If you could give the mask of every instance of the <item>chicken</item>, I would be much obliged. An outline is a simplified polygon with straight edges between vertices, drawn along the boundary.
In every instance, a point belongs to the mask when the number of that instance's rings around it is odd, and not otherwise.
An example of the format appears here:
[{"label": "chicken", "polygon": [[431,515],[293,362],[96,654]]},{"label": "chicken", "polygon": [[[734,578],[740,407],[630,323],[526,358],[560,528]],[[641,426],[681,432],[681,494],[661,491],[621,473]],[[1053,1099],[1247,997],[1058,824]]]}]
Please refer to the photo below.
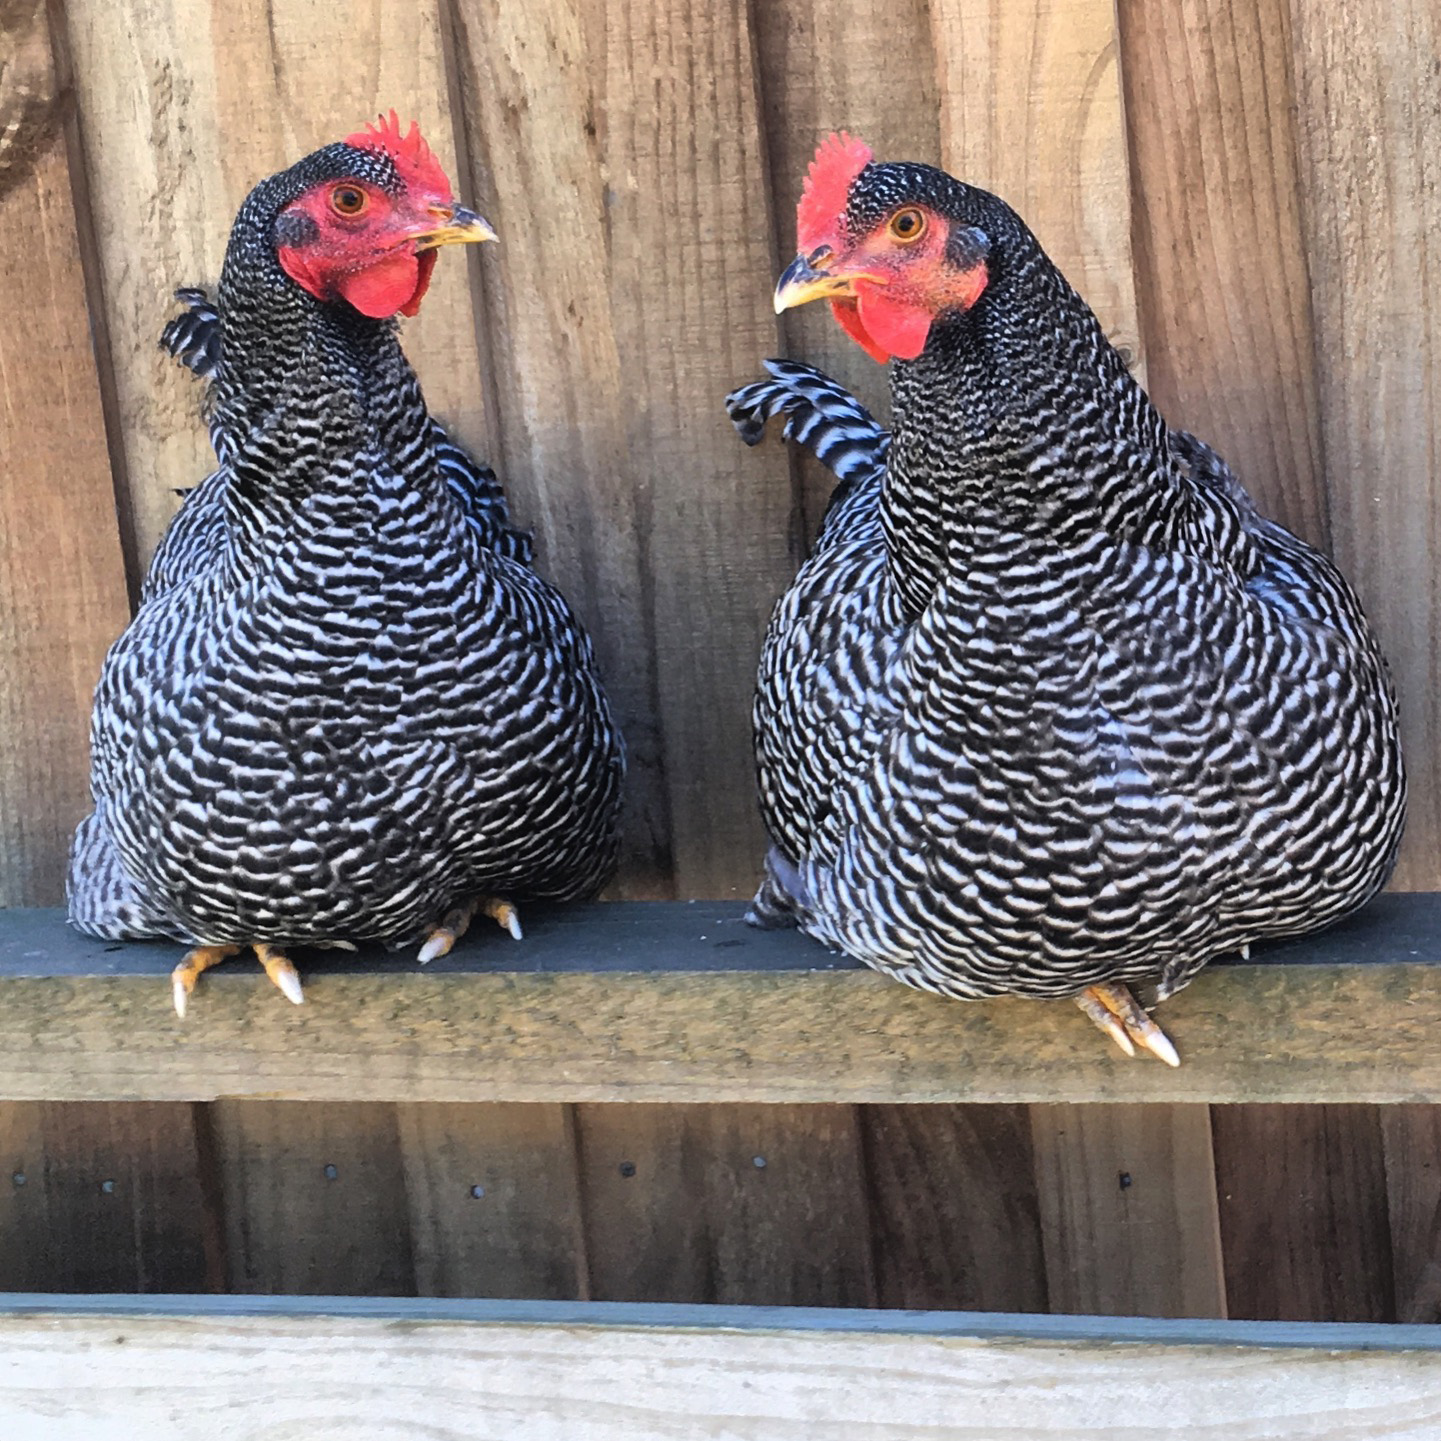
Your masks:
[{"label": "chicken", "polygon": [[798,210],[799,254],[777,284],[776,310],[824,297],[845,331],[890,371],[895,430],[889,437],[835,384],[807,368],[773,361],[770,379],[731,394],[727,407],[749,444],[776,414],[845,476],[813,553],[775,609],[763,646],[754,714],[760,800],[773,846],[749,918],[758,925],[792,924],[912,986],[954,997],[1070,997],[1130,1055],[1137,1043],[1174,1065],[1177,1051],[1128,988],[1146,981],[1162,1000],[1189,982],[1211,957],[1330,924],[1362,904],[1387,881],[1403,829],[1406,789],[1394,700],[1379,649],[1350,587],[1326,558],[1257,512],[1241,484],[1207,445],[1165,425],[1088,309],[1016,214],[998,198],[924,165],[876,163],[861,141],[834,135],[818,150]]},{"label": "chicken", "polygon": [[594,894],[614,869],[623,756],[586,635],[560,594],[531,569],[529,537],[510,525],[500,486],[433,422],[396,338],[396,318],[418,312],[440,246],[495,238],[485,221],[454,202],[448,180],[414,125],[403,134],[394,114],[259,184],[244,202],[231,233],[216,305],[191,292],[189,314],[167,328],[166,345],[209,380],[208,411],[219,468],[188,496],[154,556],[136,616],[105,659],[92,719],[92,812],[77,828],[68,881],[70,919],[85,933],[109,939],[165,935],[191,944],[171,981],[181,1015],[200,973],[226,956],[252,946],[272,980],[296,1003],[303,998],[290,947],[418,946],[421,962],[447,952],[478,911],[521,935],[516,906],[531,898],[566,900]]}]

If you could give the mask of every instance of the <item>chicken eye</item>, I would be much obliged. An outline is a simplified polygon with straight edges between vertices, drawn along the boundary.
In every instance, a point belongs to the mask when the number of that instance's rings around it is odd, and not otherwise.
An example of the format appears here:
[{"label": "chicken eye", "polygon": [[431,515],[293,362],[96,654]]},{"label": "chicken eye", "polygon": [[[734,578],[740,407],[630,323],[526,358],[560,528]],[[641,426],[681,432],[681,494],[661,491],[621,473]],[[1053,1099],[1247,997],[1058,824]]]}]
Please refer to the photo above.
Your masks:
[{"label": "chicken eye", "polygon": [[358,215],[366,208],[367,198],[363,191],[353,186],[343,185],[335,188],[331,193],[330,202],[333,209],[342,216],[351,217]]},{"label": "chicken eye", "polygon": [[904,243],[916,242],[926,231],[926,220],[923,212],[915,208],[907,208],[899,211],[889,221],[889,230],[893,238]]}]

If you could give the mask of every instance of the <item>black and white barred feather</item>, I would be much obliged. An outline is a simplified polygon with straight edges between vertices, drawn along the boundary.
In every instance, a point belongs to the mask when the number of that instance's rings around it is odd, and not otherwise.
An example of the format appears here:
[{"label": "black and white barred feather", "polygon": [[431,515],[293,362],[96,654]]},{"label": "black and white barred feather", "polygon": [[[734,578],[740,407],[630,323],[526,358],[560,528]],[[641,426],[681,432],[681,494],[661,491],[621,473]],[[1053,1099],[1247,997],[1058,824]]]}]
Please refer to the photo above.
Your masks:
[{"label": "black and white barred feather", "polygon": [[1070,995],[1101,981],[1155,981],[1162,996],[1183,986],[1212,956],[1328,924],[1367,901],[1390,875],[1403,825],[1406,792],[1394,700],[1380,653],[1354,593],[1329,560],[1259,513],[1223,461],[1200,441],[1165,426],[1090,313],[1009,206],[926,166],[870,165],[852,186],[846,224],[859,235],[896,205],[922,203],[990,238],[989,287],[971,311],[939,318],[919,359],[891,362],[895,431],[887,438],[858,404],[809,367],[770,361],[770,378],[732,393],[726,402],[744,440],[754,444],[769,417],[787,415],[787,434],[837,462],[844,481],[813,553],[773,612],[760,664],[754,719],[761,808],[774,845],[751,915],[756,924],[793,924],[906,982],[947,995]]},{"label": "black and white barred feather", "polygon": [[[485,545],[527,566],[534,561],[534,546],[532,533],[512,524],[504,491],[492,468],[476,460],[451,440],[439,421],[432,419],[435,454],[440,473],[457,498],[468,523],[478,531]],[[212,379],[220,360],[221,320],[206,291],[199,288],[180,288],[174,296],[186,307],[165,325],[159,346],[201,379]],[[211,437],[218,459],[226,438],[211,426]]]},{"label": "black and white barred feather", "polygon": [[614,868],[623,755],[587,637],[561,595],[531,569],[528,539],[512,529],[496,479],[451,443],[431,418],[389,322],[369,320],[342,302],[320,303],[279,268],[272,231],[279,211],[314,184],[356,176],[389,190],[402,184],[385,154],[341,144],[320,151],[252,191],[233,228],[216,305],[194,291],[163,344],[205,378],[219,469],[188,496],[156,554],[136,617],[105,659],[92,723],[92,812],[77,830],[68,885],[72,921],[104,938],[164,935],[199,943],[415,942],[461,900],[475,895],[567,899],[594,893]]}]

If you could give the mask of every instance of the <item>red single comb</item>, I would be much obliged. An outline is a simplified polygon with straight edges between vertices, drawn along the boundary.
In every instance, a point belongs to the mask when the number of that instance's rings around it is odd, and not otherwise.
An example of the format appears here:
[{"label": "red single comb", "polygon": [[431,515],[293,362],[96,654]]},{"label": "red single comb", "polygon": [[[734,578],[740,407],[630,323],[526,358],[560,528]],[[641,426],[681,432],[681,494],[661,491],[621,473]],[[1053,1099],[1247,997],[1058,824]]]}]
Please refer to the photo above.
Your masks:
[{"label": "red single comb", "polygon": [[848,192],[855,179],[873,158],[873,151],[862,141],[842,132],[831,134],[819,147],[811,164],[797,211],[798,250],[805,255],[824,244],[832,243],[846,206]]},{"label": "red single comb", "polygon": [[408,132],[402,134],[396,110],[391,109],[388,115],[380,117],[378,124],[368,124],[366,129],[347,136],[345,143],[361,148],[382,151],[390,157],[405,180],[427,194],[449,198],[451,194],[449,179],[420,132],[417,122],[412,121]]}]

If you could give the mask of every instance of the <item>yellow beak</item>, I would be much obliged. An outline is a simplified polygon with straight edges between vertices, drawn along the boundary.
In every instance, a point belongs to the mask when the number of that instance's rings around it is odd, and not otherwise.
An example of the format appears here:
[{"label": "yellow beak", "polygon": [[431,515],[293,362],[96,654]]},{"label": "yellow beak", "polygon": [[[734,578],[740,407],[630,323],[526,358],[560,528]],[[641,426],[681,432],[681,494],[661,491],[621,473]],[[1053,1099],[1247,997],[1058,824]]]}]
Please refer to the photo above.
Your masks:
[{"label": "yellow beak", "polygon": [[869,275],[851,275],[835,274],[827,268],[833,258],[829,248],[822,248],[810,255],[797,255],[781,273],[781,278],[775,284],[775,314],[811,300],[834,300],[841,295],[856,295],[856,280],[870,280]]},{"label": "yellow beak", "polygon": [[442,223],[434,229],[413,234],[417,253],[449,244],[497,241],[499,237],[489,223],[475,212],[456,204],[436,204],[429,207],[430,214]]}]

